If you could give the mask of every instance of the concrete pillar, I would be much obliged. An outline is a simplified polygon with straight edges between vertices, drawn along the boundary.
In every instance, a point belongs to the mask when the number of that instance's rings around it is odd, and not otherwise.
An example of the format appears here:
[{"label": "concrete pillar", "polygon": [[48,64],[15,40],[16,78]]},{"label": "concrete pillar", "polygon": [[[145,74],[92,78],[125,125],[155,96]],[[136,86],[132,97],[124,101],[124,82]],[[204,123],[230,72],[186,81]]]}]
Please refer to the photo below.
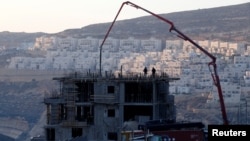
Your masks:
[{"label": "concrete pillar", "polygon": [[120,102],[119,107],[119,111],[118,109],[119,113],[119,118],[118,116],[119,122],[119,127],[120,125],[118,132],[118,140],[122,139],[121,138],[121,134],[119,133],[121,133],[124,120],[124,110],[125,94],[125,85],[124,83],[120,83],[119,87],[120,85],[119,92],[120,90],[119,94],[120,92],[119,97],[119,104]]},{"label": "concrete pillar", "polygon": [[157,95],[156,88],[156,84],[154,80],[152,84],[153,86],[153,93],[152,98],[153,98],[152,102],[153,106],[153,119],[156,119],[157,118],[157,114],[156,116],[157,113],[157,111],[156,107],[157,109],[156,104],[157,97],[155,96]]}]

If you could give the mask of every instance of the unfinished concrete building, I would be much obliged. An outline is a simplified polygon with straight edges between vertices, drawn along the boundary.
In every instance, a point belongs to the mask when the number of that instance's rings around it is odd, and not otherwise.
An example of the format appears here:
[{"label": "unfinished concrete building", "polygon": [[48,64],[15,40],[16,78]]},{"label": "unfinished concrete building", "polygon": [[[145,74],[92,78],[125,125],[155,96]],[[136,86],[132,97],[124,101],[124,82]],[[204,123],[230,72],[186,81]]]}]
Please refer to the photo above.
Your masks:
[{"label": "unfinished concrete building", "polygon": [[138,123],[142,123],[149,120],[164,119],[171,120],[175,120],[175,112],[174,97],[169,94],[169,82],[180,78],[171,78],[164,74],[152,76],[137,75],[117,76],[117,77],[111,74],[100,77],[94,74],[88,73],[85,75],[76,73],[67,77],[52,78],[60,83],[60,92],[56,94],[52,94],[43,100],[47,107],[47,123],[45,127],[45,135],[47,141],[61,141],[70,140],[79,137],[84,137],[88,140],[100,141],[111,140],[121,140],[121,131],[125,130],[124,123],[127,121],[134,121]]}]

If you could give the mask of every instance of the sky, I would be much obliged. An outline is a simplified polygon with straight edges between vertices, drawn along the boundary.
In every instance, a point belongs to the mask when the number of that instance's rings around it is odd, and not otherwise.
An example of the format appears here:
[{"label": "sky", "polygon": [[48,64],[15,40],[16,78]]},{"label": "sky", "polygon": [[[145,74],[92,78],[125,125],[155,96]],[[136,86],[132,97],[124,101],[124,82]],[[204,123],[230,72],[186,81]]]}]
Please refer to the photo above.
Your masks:
[{"label": "sky", "polygon": [[[81,28],[88,25],[108,22],[112,22],[116,15],[123,2],[128,0],[2,0],[0,6],[0,32],[4,31],[15,32],[23,32],[32,33],[36,32],[55,33],[63,31],[69,29]],[[154,13],[159,14],[202,9],[226,6],[245,3],[250,2],[250,0],[129,0],[129,1]],[[130,19],[142,16],[146,16],[150,14],[143,11],[127,5],[125,5],[122,10],[117,20]]]}]

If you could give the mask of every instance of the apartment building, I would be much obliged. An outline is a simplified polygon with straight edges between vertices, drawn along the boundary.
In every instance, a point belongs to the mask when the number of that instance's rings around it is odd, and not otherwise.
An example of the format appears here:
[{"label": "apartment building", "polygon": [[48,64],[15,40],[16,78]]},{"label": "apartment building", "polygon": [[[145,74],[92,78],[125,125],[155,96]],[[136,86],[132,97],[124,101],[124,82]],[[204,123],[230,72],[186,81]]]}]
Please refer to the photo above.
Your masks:
[{"label": "apartment building", "polygon": [[175,112],[174,97],[169,92],[169,81],[179,80],[179,78],[172,78],[165,74],[151,76],[153,75],[142,75],[138,74],[130,75],[122,75],[122,73],[118,76],[111,74],[107,74],[103,77],[97,76],[99,75],[88,71],[87,74],[76,73],[60,78],[53,78],[53,80],[58,81],[60,84],[58,92],[51,93],[43,100],[47,107],[47,123],[45,126],[45,135],[47,141],[70,140],[79,136],[82,136],[89,140],[103,141],[110,140],[121,140],[121,132],[124,130],[135,130],[139,128],[136,126],[131,126],[125,123],[132,121],[137,124],[146,122],[144,121],[161,119],[175,121],[176,110]]},{"label": "apartment building", "polygon": [[[188,84],[181,83],[172,90],[177,93],[181,93],[183,92],[178,90],[178,86],[183,87],[182,89],[189,90],[205,87],[204,91],[208,91],[210,88],[206,82],[211,83],[212,78],[208,76],[211,73],[207,64],[212,60],[197,48],[193,46],[188,42],[180,40],[168,40],[164,42],[154,38],[141,40],[132,38],[118,40],[113,38],[108,38],[103,46],[102,57],[102,69],[106,72],[115,72],[117,75],[122,68],[123,74],[130,73],[143,73],[143,69],[146,65],[150,70],[153,66],[158,74],[166,73],[170,76],[192,79],[193,84],[185,80],[182,82],[187,82]],[[100,52],[99,48],[102,42],[102,40],[89,37],[83,39],[65,38],[59,38],[37,39],[36,47],[40,47],[44,44],[46,49],[50,45],[54,45],[53,49],[48,49],[47,54],[44,60],[40,58],[17,57],[10,60],[9,68],[18,69],[61,70],[87,71],[88,70],[95,71],[99,70],[100,65]],[[249,47],[241,43],[237,43],[203,40],[205,41],[196,41],[199,45],[212,54],[218,55],[217,62],[217,69],[220,74],[228,74],[229,71],[231,75],[225,76],[230,78],[230,81],[235,81],[241,77],[247,84],[247,76],[243,78],[247,70],[249,70],[249,56],[247,54]],[[184,70],[189,70],[189,74]]]}]

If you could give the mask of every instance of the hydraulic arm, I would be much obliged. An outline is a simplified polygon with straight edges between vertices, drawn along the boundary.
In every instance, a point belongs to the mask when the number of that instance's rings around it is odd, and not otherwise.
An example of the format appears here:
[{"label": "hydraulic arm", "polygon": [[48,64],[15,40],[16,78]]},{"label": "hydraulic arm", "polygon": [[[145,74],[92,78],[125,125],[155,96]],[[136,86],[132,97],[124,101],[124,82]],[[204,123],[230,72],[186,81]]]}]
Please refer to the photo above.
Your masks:
[{"label": "hydraulic arm", "polygon": [[100,76],[101,74],[101,63],[102,55],[101,57],[102,51],[102,47],[106,40],[112,28],[124,5],[128,5],[144,11],[148,13],[165,22],[170,25],[169,33],[170,32],[174,31],[176,32],[178,37],[186,41],[188,41],[192,44],[199,49],[209,57],[210,57],[212,61],[208,63],[209,68],[214,84],[217,88],[219,98],[220,102],[221,109],[224,125],[228,125],[228,121],[227,117],[226,110],[223,97],[222,91],[218,74],[217,75],[216,57],[211,54],[195,42],[180,31],[179,31],[171,21],[152,12],[137,5],[128,1],[124,2],[123,2],[111,25],[108,30],[100,46]]}]

